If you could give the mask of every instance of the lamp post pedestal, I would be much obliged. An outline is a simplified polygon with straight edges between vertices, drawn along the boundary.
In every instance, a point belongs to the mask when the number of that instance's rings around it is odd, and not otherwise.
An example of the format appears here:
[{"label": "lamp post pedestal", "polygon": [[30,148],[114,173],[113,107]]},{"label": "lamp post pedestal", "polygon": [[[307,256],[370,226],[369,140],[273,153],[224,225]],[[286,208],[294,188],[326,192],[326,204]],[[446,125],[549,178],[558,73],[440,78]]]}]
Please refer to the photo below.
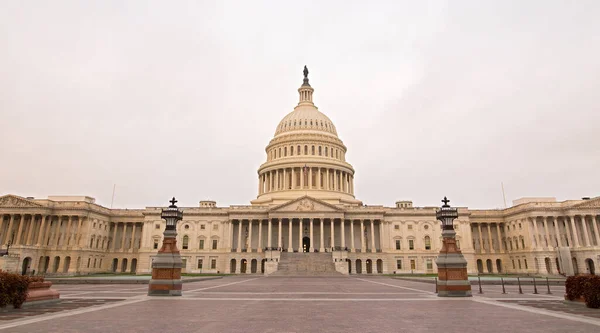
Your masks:
[{"label": "lamp post pedestal", "polygon": [[149,283],[148,292],[149,296],[182,296],[182,288],[181,271],[183,264],[180,254],[176,244],[176,222],[182,219],[183,213],[175,205],[175,200],[173,197],[172,205],[162,211],[161,217],[167,221],[167,225],[163,234],[164,237],[162,246],[152,261],[152,277]]},{"label": "lamp post pedestal", "polygon": [[439,297],[472,297],[471,287],[467,273],[467,262],[462,253],[458,248],[456,244],[456,233],[453,226],[453,220],[458,218],[458,210],[448,205],[449,200],[444,196],[444,205],[436,213],[436,218],[442,222],[442,233],[443,241],[442,248],[436,260],[436,264],[438,268],[438,273],[437,288]]}]

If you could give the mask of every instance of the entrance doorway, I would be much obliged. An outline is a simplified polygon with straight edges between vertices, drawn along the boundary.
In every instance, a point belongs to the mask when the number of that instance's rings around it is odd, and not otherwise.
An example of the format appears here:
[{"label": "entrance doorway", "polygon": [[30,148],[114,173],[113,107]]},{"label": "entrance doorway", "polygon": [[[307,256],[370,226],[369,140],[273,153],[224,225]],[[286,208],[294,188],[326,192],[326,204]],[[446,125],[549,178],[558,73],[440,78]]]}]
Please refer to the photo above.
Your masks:
[{"label": "entrance doorway", "polygon": [[588,257],[585,261],[587,268],[589,274],[594,275],[595,275],[595,266],[593,260],[589,258]]},{"label": "entrance doorway", "polygon": [[310,238],[305,236],[304,238],[303,236],[302,242],[303,248],[303,252],[309,252],[310,250]]},{"label": "entrance doorway", "polygon": [[242,259],[240,265],[240,272],[242,273],[246,273],[247,265],[247,261],[246,259]]},{"label": "entrance doorway", "polygon": [[371,259],[367,259],[366,262],[366,266],[367,274],[372,274],[372,261]]},{"label": "entrance doorway", "polygon": [[23,260],[22,267],[22,275],[24,275],[28,274],[30,270],[30,266],[32,261],[32,258],[31,257],[27,257]]}]

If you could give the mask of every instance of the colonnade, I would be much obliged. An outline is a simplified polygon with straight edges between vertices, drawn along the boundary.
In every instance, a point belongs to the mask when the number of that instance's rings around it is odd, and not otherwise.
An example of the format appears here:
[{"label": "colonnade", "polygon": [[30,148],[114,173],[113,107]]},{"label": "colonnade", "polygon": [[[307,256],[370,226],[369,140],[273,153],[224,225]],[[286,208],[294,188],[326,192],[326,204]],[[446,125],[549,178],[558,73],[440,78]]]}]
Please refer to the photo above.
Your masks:
[{"label": "colonnade", "polygon": [[120,222],[113,222],[111,228],[112,235],[111,239],[110,250],[115,251],[119,250],[123,251],[140,249],[141,245],[141,241],[143,228],[143,223],[129,222],[130,223]]},{"label": "colonnade", "polygon": [[587,214],[567,216],[540,216],[528,217],[500,223],[471,223],[473,243],[476,252],[487,253],[532,249],[543,250],[549,250],[558,247],[565,247],[576,248],[600,246],[600,216]]},{"label": "colonnade", "polygon": [[[272,249],[280,249],[290,252],[317,252],[331,251],[331,249],[347,249],[352,252],[377,252],[381,251],[383,233],[381,220],[354,220],[303,218],[284,218],[282,219],[256,220],[232,220],[229,224],[229,238],[231,242],[231,248],[237,252],[253,252],[255,248],[259,253],[263,248]],[[257,231],[257,236],[252,235]]]},{"label": "colonnade", "polygon": [[62,215],[26,214],[8,214],[8,219],[4,214],[0,220],[0,244],[5,245],[9,243],[13,246],[15,245],[36,246],[48,246],[55,247],[80,245],[83,225],[85,217],[80,216]]},{"label": "colonnade", "polygon": [[353,174],[345,171],[328,168],[314,167],[294,167],[290,168],[275,169],[263,172],[259,177],[259,194],[283,190],[297,189],[306,190],[325,190],[342,192],[354,195],[353,178]]}]

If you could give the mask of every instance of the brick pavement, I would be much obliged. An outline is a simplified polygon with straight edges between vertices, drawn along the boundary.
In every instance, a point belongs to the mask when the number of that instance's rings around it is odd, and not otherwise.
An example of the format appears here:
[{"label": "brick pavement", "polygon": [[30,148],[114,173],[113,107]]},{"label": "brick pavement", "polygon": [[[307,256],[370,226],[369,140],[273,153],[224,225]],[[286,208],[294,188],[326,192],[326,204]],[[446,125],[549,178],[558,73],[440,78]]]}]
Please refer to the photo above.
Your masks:
[{"label": "brick pavement", "polygon": [[56,286],[61,292],[62,302],[54,305],[41,305],[34,311],[27,309],[22,312],[5,310],[0,312],[0,332],[137,332],[141,331],[164,332],[407,332],[504,332],[511,330],[522,332],[590,332],[600,330],[600,311],[562,302],[562,290],[558,288],[550,295],[544,294],[534,295],[529,291],[521,296],[514,288],[507,288],[508,294],[502,294],[501,286],[486,286],[484,294],[465,299],[446,299],[437,297],[431,284],[378,277],[342,277],[338,278],[233,276],[221,279],[184,284],[184,297],[154,298],[147,297],[145,287],[133,285],[74,285]]}]

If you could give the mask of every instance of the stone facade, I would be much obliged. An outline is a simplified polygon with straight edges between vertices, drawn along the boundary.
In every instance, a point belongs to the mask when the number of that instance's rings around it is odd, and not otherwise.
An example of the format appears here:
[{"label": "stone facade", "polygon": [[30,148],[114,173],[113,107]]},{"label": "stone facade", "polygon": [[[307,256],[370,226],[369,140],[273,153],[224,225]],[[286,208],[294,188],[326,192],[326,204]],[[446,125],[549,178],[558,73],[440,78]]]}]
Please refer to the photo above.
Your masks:
[{"label": "stone facade", "polygon": [[[411,201],[398,201],[394,207],[365,205],[354,196],[354,168],[345,160],[346,149],[330,119],[318,110],[311,99],[314,91],[306,78],[299,90],[300,101],[293,111],[282,119],[266,149],[267,159],[258,169],[258,196],[250,205],[220,207],[213,201],[201,201],[198,207],[183,207],[184,217],[177,227],[177,240],[183,261],[183,273],[262,273],[276,270],[281,251],[294,252],[331,252],[337,271],[353,274],[436,273],[435,261],[442,244],[441,227],[435,216],[437,207],[414,207]],[[3,251],[11,242],[10,254],[19,257],[19,271],[24,273],[39,272],[49,274],[85,274],[99,272],[121,272],[150,273],[152,259],[158,251],[165,227],[160,207],[148,207],[144,209],[111,209],[97,205],[91,197],[50,197],[46,199],[25,198],[8,194],[0,197],[0,242]],[[459,207],[459,218],[454,222],[457,244],[468,261],[468,273],[529,273],[546,274],[599,272],[600,259],[600,196],[596,198],[558,202],[550,198],[521,198],[508,209],[476,210]],[[443,192],[431,195],[438,198]]]}]

